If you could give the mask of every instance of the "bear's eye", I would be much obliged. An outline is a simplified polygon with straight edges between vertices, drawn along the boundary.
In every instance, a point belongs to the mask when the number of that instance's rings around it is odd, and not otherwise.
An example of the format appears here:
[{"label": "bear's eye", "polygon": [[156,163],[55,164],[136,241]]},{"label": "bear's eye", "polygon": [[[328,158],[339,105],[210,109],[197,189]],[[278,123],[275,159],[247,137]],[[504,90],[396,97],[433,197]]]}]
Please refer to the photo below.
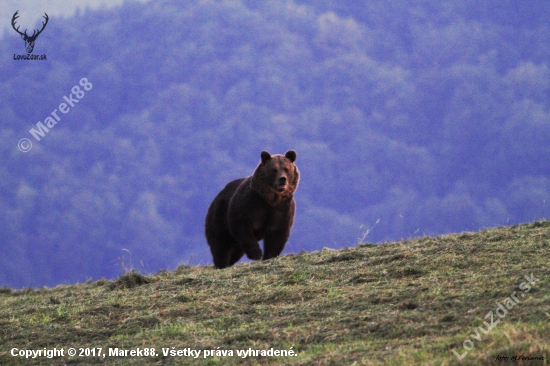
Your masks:
[{"label": "bear's eye", "polygon": [[278,169],[273,169],[273,172],[276,173],[278,172]]}]

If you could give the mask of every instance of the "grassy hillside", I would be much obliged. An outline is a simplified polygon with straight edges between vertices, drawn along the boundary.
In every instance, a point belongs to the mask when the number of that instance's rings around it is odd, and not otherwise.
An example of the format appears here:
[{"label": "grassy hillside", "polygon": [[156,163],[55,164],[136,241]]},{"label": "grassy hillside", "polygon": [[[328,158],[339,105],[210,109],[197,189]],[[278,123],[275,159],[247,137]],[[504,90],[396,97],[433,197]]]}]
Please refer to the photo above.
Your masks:
[{"label": "grassy hillside", "polygon": [[[28,358],[11,356],[11,351],[64,349],[65,357],[54,358],[36,357],[35,364],[188,364],[227,365],[237,364],[356,365],[386,364],[393,365],[475,365],[479,364],[534,365],[547,364],[550,353],[550,221],[431,238],[424,238],[378,246],[367,244],[339,251],[325,249],[319,252],[289,255],[265,262],[241,264],[225,270],[202,267],[181,266],[173,272],[163,272],[150,276],[128,273],[113,281],[102,280],[77,285],[38,289],[0,290],[0,364],[34,364]],[[154,348],[157,357],[109,357],[116,347],[120,351]],[[106,357],[67,357],[69,347],[87,349],[88,354],[101,353]],[[271,350],[296,355],[276,356],[250,356],[250,350]],[[189,350],[202,350],[197,360],[184,354]],[[163,350],[180,351],[182,356],[163,356]],[[513,356],[543,358],[547,360],[512,360]],[[488,330],[484,322],[490,323],[493,314],[493,328]],[[248,350],[246,357],[237,354],[237,350]],[[204,357],[205,349],[215,356]],[[452,350],[464,358],[460,362]],[[231,355],[217,356],[222,350]]]}]

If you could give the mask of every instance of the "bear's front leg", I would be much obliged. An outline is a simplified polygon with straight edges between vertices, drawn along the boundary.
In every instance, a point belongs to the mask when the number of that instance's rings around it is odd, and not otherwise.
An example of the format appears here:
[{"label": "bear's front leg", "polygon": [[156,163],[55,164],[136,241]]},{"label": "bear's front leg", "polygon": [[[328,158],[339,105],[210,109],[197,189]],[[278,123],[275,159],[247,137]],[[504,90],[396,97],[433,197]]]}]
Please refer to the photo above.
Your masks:
[{"label": "bear's front leg", "polygon": [[258,260],[262,259],[262,251],[260,247],[258,242],[254,236],[252,231],[247,228],[241,228],[233,234],[241,246],[244,252],[250,260]]},{"label": "bear's front leg", "polygon": [[274,231],[268,232],[264,238],[264,251],[263,260],[265,260],[279,256],[283,250],[288,239],[290,234],[290,228],[284,228]]}]

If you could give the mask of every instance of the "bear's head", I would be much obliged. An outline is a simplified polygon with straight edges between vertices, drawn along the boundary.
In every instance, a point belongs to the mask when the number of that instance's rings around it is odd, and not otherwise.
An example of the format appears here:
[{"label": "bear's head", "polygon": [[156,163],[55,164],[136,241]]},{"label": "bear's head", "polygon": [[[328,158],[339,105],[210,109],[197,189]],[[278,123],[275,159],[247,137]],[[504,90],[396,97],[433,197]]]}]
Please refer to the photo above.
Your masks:
[{"label": "bear's head", "polygon": [[294,162],[296,159],[296,151],[290,150],[284,155],[272,155],[266,151],[262,151],[261,156],[261,161],[253,175],[253,187],[270,205],[275,205],[287,199],[291,199],[297,188],[299,180],[299,172]]}]

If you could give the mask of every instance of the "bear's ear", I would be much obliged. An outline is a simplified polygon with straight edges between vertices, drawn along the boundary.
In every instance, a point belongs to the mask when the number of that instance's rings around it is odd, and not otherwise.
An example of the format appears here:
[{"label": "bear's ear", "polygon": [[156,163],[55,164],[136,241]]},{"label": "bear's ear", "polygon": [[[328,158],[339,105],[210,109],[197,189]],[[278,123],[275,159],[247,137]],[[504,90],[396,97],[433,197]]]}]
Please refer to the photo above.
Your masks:
[{"label": "bear's ear", "polygon": [[287,151],[285,155],[285,158],[287,158],[292,162],[294,162],[295,161],[297,156],[295,151],[293,150],[289,150],[291,151]]},{"label": "bear's ear", "polygon": [[271,160],[271,154],[266,151],[262,151],[261,156],[261,161],[264,165],[270,158]]}]

